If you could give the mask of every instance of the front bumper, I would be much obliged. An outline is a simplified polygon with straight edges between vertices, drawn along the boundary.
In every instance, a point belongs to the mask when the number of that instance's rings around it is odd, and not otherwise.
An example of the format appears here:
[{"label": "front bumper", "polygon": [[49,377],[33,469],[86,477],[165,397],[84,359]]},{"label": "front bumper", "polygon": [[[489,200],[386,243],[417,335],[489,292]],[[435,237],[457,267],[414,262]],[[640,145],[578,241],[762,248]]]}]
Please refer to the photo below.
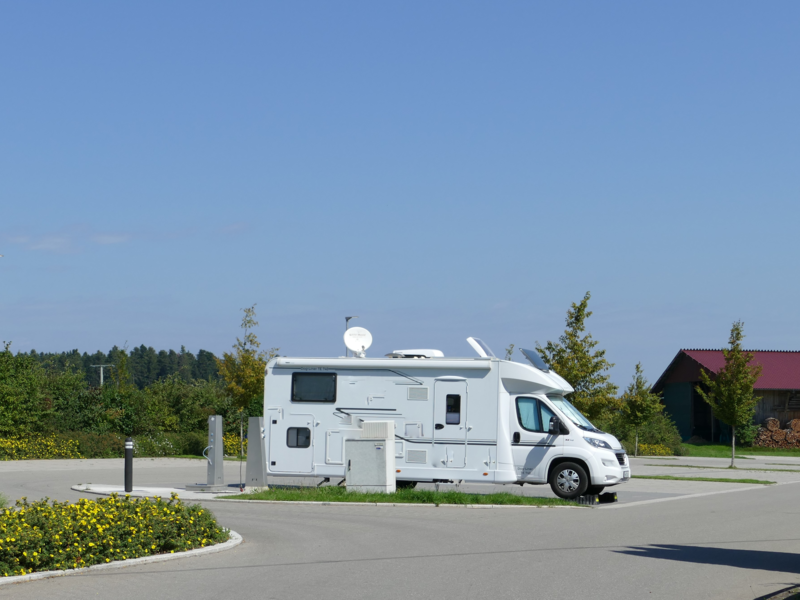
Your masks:
[{"label": "front bumper", "polygon": [[599,464],[593,469],[592,480],[593,485],[606,487],[620,484],[629,481],[631,476],[630,466],[627,455],[622,451],[613,451],[604,453],[604,456],[598,460]]}]

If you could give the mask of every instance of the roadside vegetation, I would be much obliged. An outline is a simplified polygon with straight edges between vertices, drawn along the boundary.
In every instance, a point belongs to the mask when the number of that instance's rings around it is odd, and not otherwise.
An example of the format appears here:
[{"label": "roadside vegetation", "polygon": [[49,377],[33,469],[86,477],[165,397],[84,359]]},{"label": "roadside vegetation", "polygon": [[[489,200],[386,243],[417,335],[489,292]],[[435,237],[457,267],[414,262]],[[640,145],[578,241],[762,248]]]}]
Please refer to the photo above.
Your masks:
[{"label": "roadside vegetation", "polygon": [[[730,457],[731,448],[729,445],[715,444],[693,444],[685,443],[682,445],[685,456],[694,457],[726,458]],[[754,456],[796,457],[800,458],[800,448],[796,449],[778,449],[759,447],[755,446],[744,448],[738,446],[737,451]],[[737,459],[746,458],[746,456],[735,455]]]},{"label": "roadside vegetation", "polygon": [[723,470],[736,470],[760,472],[800,472],[800,469],[767,468],[758,466],[754,467],[709,466],[705,465],[673,464],[645,464],[645,466],[651,466],[665,468],[679,468],[700,469]]},{"label": "roadside vegetation", "polygon": [[198,505],[185,505],[175,497],[167,501],[161,500],[121,498],[114,496],[97,500],[82,499],[75,503],[44,500],[29,503],[24,497],[16,502],[16,507],[4,509],[0,514],[0,575],[5,577],[43,571],[72,569],[150,555],[178,552],[211,545],[225,541],[229,538],[229,532],[218,525],[212,513]]},{"label": "roadside vegetation", "polygon": [[286,501],[331,502],[412,503],[442,505],[442,504],[515,505],[548,506],[578,506],[575,502],[552,498],[526,497],[505,492],[489,494],[466,493],[452,490],[442,491],[406,489],[399,489],[393,494],[377,493],[365,493],[350,491],[343,487],[333,486],[293,488],[277,487],[250,493],[224,497],[228,499]]},{"label": "roadside vegetation", "polygon": [[[4,343],[0,355],[0,460],[55,458],[106,458],[123,456],[125,437],[133,437],[135,456],[200,455],[207,444],[207,417],[215,414],[224,416],[226,453],[233,456],[243,453],[243,424],[248,416],[261,415],[263,410],[263,375],[266,361],[277,353],[277,348],[263,353],[252,329],[256,324],[254,306],[244,310],[244,340],[237,340],[232,352],[219,359],[209,352],[201,351],[196,357],[182,348],[180,353],[153,350],[142,346],[131,351],[115,347],[108,353],[80,354],[76,351],[61,354],[13,353],[10,343]],[[99,379],[99,364],[106,365],[103,385]]]}]

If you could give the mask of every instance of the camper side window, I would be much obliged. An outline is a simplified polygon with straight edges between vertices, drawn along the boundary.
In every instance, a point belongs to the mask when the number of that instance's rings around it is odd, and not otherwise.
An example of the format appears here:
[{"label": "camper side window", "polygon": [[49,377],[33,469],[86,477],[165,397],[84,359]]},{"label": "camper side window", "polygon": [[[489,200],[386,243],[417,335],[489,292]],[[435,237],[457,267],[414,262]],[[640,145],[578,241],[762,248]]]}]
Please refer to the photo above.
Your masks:
[{"label": "camper side window", "polygon": [[292,391],[291,402],[318,402],[335,403],[336,399],[336,373],[310,373],[296,372],[292,374]]},{"label": "camper side window", "polygon": [[306,448],[310,447],[310,429],[305,427],[293,427],[287,429],[287,446],[291,448]]},{"label": "camper side window", "polygon": [[446,397],[446,424],[460,424],[460,414],[461,396],[456,394],[448,394]]},{"label": "camper side window", "polygon": [[518,420],[522,428],[529,431],[538,432],[542,432],[542,422],[540,416],[538,399],[530,398],[518,398],[516,402]]}]

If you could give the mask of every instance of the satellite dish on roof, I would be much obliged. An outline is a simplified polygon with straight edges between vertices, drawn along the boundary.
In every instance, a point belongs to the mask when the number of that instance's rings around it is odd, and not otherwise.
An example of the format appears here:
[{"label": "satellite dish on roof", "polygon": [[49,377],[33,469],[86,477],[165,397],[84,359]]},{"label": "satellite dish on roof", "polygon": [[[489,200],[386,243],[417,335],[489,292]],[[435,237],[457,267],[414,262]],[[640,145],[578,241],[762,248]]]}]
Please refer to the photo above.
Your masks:
[{"label": "satellite dish on roof", "polygon": [[357,356],[363,358],[365,355],[365,351],[372,345],[372,335],[367,329],[360,327],[353,327],[348,329],[347,329],[344,335],[344,341],[347,348]]}]

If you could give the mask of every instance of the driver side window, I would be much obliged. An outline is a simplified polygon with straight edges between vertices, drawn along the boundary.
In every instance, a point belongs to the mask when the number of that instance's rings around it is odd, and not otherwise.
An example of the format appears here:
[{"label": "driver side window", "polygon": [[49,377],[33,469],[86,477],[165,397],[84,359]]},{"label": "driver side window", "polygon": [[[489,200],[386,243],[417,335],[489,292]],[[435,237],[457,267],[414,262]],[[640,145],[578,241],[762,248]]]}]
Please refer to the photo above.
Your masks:
[{"label": "driver side window", "polygon": [[516,400],[517,415],[520,426],[527,431],[545,433],[549,431],[550,419],[556,415],[551,409],[538,399],[521,397]]},{"label": "driver side window", "polygon": [[518,421],[521,427],[528,431],[539,432],[543,432],[539,408],[539,401],[534,398],[517,398],[516,402]]}]

